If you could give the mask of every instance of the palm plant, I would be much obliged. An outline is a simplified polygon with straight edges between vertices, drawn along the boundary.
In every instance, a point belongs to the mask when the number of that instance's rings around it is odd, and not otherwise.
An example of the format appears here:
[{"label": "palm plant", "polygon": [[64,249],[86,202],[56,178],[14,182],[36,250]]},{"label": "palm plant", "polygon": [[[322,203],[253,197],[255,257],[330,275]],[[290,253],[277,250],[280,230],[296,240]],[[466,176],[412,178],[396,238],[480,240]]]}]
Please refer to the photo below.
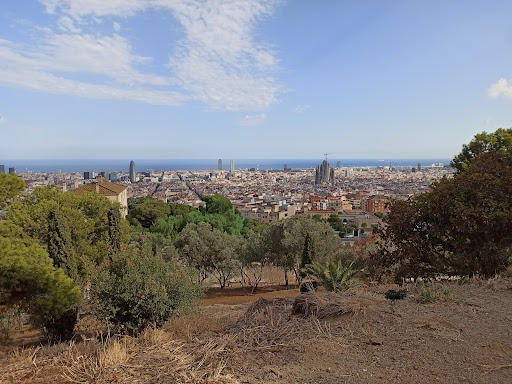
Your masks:
[{"label": "palm plant", "polygon": [[351,288],[358,286],[360,284],[353,278],[359,271],[352,268],[353,262],[348,265],[343,265],[342,261],[340,260],[327,259],[324,263],[314,262],[309,266],[308,271],[310,275],[315,277],[322,282],[322,284],[326,290],[336,292],[334,293],[344,292]]}]

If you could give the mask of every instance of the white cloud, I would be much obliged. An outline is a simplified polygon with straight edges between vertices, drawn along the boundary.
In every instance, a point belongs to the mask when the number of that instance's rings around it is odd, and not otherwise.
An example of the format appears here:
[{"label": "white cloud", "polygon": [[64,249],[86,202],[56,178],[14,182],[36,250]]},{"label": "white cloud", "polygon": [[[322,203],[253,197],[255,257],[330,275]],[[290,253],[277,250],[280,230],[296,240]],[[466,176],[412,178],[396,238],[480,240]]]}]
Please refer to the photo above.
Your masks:
[{"label": "white cloud", "polygon": [[60,29],[66,32],[76,33],[80,33],[80,29],[75,26],[73,19],[67,16],[66,16],[59,18],[58,23]]},{"label": "white cloud", "polygon": [[[171,97],[165,104],[174,105],[177,101],[194,100],[202,102],[212,109],[233,110],[252,110],[263,109],[277,102],[281,87],[275,76],[278,69],[278,60],[272,48],[255,40],[254,31],[259,21],[272,14],[281,0],[49,0],[38,0],[45,6],[46,12],[56,17],[56,27],[63,33],[56,33],[55,28],[43,30],[41,41],[31,49],[0,39],[0,49],[2,60],[0,64],[0,84],[18,87],[24,87],[49,92],[105,98],[109,95],[152,103],[165,97]],[[175,43],[173,51],[169,53],[169,59],[165,74],[146,73],[143,69],[153,58],[137,55],[134,48],[126,38],[120,35],[120,24],[111,18],[119,17],[128,18],[148,9],[156,9],[171,13],[184,28],[184,38]],[[112,36],[98,35],[94,28],[106,17],[116,31]],[[105,79],[101,84],[77,80],[84,74],[100,75]],[[79,85],[78,91],[72,84]]]},{"label": "white cloud", "polygon": [[508,79],[502,78],[495,83],[490,86],[487,92],[490,97],[494,98],[503,97],[508,98],[512,98],[512,83],[509,83]]},{"label": "white cloud", "polygon": [[257,114],[255,115],[246,115],[241,119],[236,122],[236,125],[241,126],[247,127],[251,127],[259,125],[266,119],[266,114]]},{"label": "white cloud", "polygon": [[312,107],[309,105],[297,105],[294,110],[294,112],[298,114],[302,114],[304,113]]},{"label": "white cloud", "polygon": [[[58,54],[51,55],[39,53],[28,55],[23,55],[16,52],[16,48],[12,43],[0,39],[0,75],[1,83],[8,86],[25,88],[45,92],[70,95],[90,98],[135,100],[154,104],[177,105],[185,101],[187,97],[181,93],[165,91],[98,84],[94,84],[55,75],[47,69],[51,68],[61,71],[71,71],[74,64],[78,64],[73,61],[63,60],[53,67],[51,62]],[[143,76],[134,74],[134,79]],[[103,73],[108,74],[110,70],[104,70]],[[115,64],[110,71],[116,70]]]}]

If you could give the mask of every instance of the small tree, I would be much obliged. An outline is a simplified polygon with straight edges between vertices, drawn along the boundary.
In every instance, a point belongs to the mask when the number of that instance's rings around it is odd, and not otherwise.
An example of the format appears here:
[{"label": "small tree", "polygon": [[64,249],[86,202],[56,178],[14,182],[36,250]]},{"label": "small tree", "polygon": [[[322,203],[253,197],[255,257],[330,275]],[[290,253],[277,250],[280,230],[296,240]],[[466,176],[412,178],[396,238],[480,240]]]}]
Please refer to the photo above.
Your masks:
[{"label": "small tree", "polygon": [[222,232],[205,222],[190,223],[185,227],[176,240],[176,246],[178,250],[184,257],[189,265],[195,267],[199,272],[200,280],[203,281],[212,273],[219,282],[221,289],[225,287],[231,276],[235,271],[239,269],[240,263],[238,256],[240,252],[241,241],[241,237]]},{"label": "small tree", "polygon": [[193,278],[188,271],[171,262],[167,262],[149,252],[132,247],[115,255],[112,262],[101,267],[96,275],[92,291],[92,297],[96,300],[98,313],[112,327],[113,331],[133,335],[137,334],[149,326],[160,326],[171,317],[185,313],[193,309],[197,300],[203,295],[203,288],[198,284],[193,282]]},{"label": "small tree", "polygon": [[262,279],[263,275],[263,269],[268,261],[265,250],[265,245],[262,234],[251,230],[247,235],[247,239],[243,244],[242,250],[240,254],[240,270],[241,278],[240,283],[245,292],[248,293],[246,289],[248,286],[250,289],[250,294],[254,293]]},{"label": "small tree", "polygon": [[[65,275],[62,269],[55,269],[52,261],[42,247],[29,240],[22,240],[18,238],[9,238],[0,236],[0,307],[9,308],[13,306],[19,306],[31,314],[30,321],[42,329],[51,340],[60,340],[70,338],[76,321],[76,309],[81,300],[80,290],[69,277]],[[63,319],[69,314],[75,314],[71,321],[63,322]]]},{"label": "small tree", "polygon": [[303,249],[301,261],[299,269],[301,270],[299,275],[301,279],[305,278],[307,275],[307,269],[312,263],[314,259],[315,253],[313,240],[310,234],[311,233],[307,233],[304,239],[304,249]]},{"label": "small tree", "polygon": [[67,275],[77,282],[81,276],[79,270],[83,267],[81,264],[73,246],[71,235],[71,231],[61,211],[56,207],[50,211],[48,218],[48,234],[47,243],[48,255],[53,261],[55,268],[62,268]]}]

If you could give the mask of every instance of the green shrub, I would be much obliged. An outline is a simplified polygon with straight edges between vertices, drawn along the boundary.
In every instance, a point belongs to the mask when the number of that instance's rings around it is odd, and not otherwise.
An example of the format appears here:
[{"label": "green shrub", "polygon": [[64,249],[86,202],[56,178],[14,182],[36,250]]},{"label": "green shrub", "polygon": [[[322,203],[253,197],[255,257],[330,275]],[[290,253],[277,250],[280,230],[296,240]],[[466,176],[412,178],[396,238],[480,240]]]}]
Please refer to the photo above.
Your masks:
[{"label": "green shrub", "polygon": [[203,295],[203,289],[199,284],[195,283],[192,274],[172,262],[166,262],[160,257],[136,248],[130,248],[117,254],[112,261],[99,269],[95,283],[91,292],[101,318],[106,320],[113,331],[119,333],[136,334],[150,326],[160,326],[171,317],[188,312],[194,308],[196,301]]},{"label": "green shrub", "polygon": [[407,289],[395,290],[391,289],[385,292],[385,298],[392,301],[405,299],[404,298],[408,295],[408,291]]},{"label": "green shrub", "polygon": [[313,262],[308,269],[309,274],[319,279],[326,290],[336,292],[344,292],[351,288],[355,287],[360,284],[354,280],[354,276],[360,271],[352,269],[353,263],[344,266],[341,260],[328,259],[323,263],[317,262]]}]

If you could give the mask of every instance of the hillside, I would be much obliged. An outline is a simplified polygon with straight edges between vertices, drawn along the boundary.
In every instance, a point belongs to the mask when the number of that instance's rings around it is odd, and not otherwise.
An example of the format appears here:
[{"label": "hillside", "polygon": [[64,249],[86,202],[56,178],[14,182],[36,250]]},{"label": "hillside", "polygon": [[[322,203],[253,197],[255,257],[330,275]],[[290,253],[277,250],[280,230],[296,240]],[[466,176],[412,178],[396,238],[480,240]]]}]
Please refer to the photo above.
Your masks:
[{"label": "hillside", "polygon": [[8,352],[6,347],[0,363],[0,383],[96,382],[101,383],[333,383],[512,383],[512,278],[499,278],[492,280],[437,284],[425,286],[409,286],[409,295],[393,305],[382,295],[391,286],[378,286],[336,297],[322,292],[306,300],[308,316],[303,313],[292,315],[293,291],[264,292],[257,302],[230,305],[233,299],[219,296],[204,301],[200,313],[170,322],[162,330],[148,331],[139,337],[105,342],[84,339],[70,344],[19,349]]}]

